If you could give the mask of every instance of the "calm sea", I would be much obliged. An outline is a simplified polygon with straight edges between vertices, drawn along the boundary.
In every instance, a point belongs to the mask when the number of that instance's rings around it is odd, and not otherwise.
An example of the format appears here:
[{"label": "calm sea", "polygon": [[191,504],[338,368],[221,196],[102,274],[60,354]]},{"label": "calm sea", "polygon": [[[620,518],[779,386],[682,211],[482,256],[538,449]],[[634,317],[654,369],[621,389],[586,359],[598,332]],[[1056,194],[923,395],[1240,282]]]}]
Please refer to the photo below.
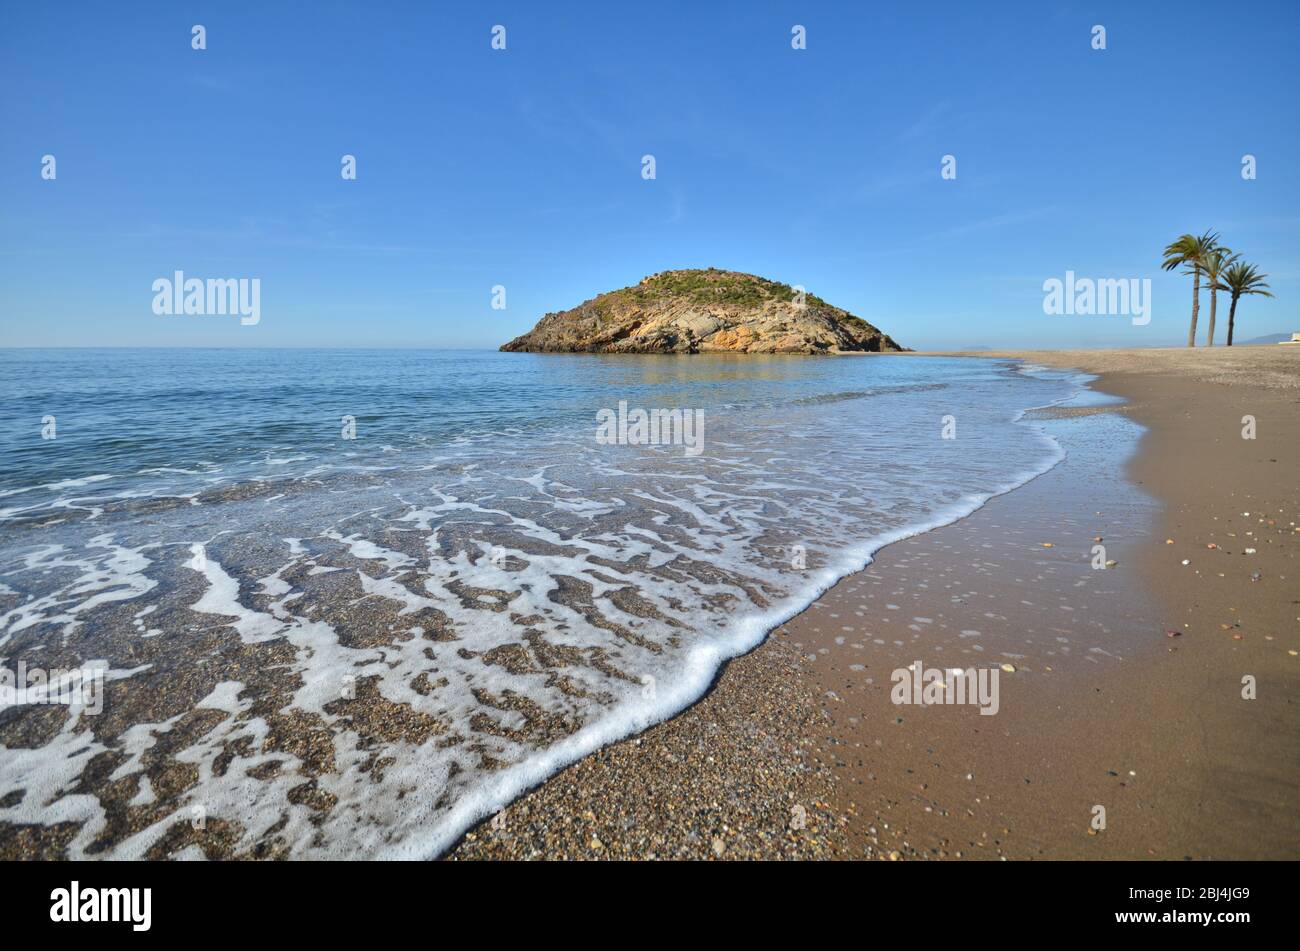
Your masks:
[{"label": "calm sea", "polygon": [[[722,661],[748,649],[887,542],[955,519],[1059,462],[1060,448],[1021,412],[1068,398],[1082,387],[1077,377],[986,360],[912,357],[623,357],[430,351],[178,350],[0,350],[0,665],[103,671],[103,708],[0,705],[0,829],[70,823],[67,855],[432,856],[527,787],[584,754],[675,713],[702,695]],[[616,415],[680,409],[703,427],[659,446],[597,438],[602,409]]]}]

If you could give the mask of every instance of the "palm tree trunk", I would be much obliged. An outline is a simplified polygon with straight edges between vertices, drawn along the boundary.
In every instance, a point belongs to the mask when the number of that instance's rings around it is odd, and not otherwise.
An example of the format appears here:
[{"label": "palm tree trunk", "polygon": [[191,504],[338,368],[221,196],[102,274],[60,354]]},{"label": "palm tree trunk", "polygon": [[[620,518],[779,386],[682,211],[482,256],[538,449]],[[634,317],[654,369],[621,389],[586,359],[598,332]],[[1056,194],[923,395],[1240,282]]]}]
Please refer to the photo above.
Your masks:
[{"label": "palm tree trunk", "polygon": [[1207,333],[1207,346],[1213,347],[1214,343],[1217,303],[1217,291],[1215,287],[1211,285],[1210,292],[1210,306]]},{"label": "palm tree trunk", "polygon": [[1200,269],[1195,267],[1194,271],[1193,302],[1187,347],[1195,347],[1195,337],[1198,319],[1199,305]]},{"label": "palm tree trunk", "polygon": [[1231,299],[1227,333],[1227,340],[1226,345],[1230,348],[1233,344],[1233,338],[1235,318],[1235,312],[1239,294],[1233,293]]}]

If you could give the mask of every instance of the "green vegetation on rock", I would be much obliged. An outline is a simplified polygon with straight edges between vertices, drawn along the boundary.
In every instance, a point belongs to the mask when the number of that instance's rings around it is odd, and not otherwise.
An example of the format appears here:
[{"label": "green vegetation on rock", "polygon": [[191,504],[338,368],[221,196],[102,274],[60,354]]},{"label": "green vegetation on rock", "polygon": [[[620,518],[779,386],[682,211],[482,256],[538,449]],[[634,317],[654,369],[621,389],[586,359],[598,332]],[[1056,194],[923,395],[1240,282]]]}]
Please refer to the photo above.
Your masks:
[{"label": "green vegetation on rock", "polygon": [[900,346],[870,323],[788,284],[741,272],[709,268],[665,271],[648,276],[635,285],[599,295],[570,310],[545,315],[533,330],[503,346],[504,350],[567,352],[670,352],[823,353],[901,350]]}]

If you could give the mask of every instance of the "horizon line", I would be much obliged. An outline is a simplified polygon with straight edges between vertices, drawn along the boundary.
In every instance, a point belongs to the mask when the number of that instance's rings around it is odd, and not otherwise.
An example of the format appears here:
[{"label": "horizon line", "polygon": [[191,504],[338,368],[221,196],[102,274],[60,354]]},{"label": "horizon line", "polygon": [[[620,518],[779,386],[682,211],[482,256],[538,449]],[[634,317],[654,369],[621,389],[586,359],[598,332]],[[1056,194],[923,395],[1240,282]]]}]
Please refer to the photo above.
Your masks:
[{"label": "horizon line", "polygon": [[[0,352],[13,351],[185,350],[311,351],[424,352],[470,352],[493,353],[503,352],[500,347],[380,346],[276,346],[230,345],[0,345]],[[911,349],[914,354],[941,354],[955,352],[979,353],[985,351],[1024,350],[1115,350],[1187,348],[1181,342],[1166,343],[1108,344],[1061,343],[1053,344],[986,344],[961,346],[945,345]],[[642,356],[708,356],[710,353],[622,354],[581,351],[522,351],[534,355]],[[1288,331],[1277,331],[1237,342],[1234,346],[1261,346],[1276,345],[1271,342],[1253,342],[1269,336],[1288,335]],[[743,356],[815,356],[836,354],[788,354],[742,353]],[[875,355],[893,355],[886,352]]]}]

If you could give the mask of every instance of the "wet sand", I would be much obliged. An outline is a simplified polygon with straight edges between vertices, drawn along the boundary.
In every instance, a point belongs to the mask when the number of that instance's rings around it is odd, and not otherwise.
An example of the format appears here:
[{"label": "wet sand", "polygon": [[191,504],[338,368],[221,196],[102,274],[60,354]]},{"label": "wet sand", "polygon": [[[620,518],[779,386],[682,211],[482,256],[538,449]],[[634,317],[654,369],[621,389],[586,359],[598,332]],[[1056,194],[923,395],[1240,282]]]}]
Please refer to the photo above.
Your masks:
[{"label": "wet sand", "polygon": [[[1300,506],[1300,347],[978,354],[1101,373],[1091,388],[1129,401],[1121,407],[1087,407],[1040,414],[1070,455],[1062,465],[956,524],[886,547],[867,570],[845,579],[753,652],[726,665],[713,691],[681,716],[572,766],[467,835],[449,858],[607,857],[1084,858],[1300,858],[1300,591],[1295,562]],[[890,700],[891,672],[919,660],[925,666],[999,668],[999,713],[981,717],[977,707],[896,705]],[[1097,442],[1138,438],[1129,419],[1146,428],[1126,473],[1106,469]],[[1241,438],[1245,415],[1255,417],[1256,439]],[[1243,677],[1254,678],[1255,699],[1243,699]],[[1094,568],[1098,543],[1111,567]],[[1098,805],[1105,809],[1105,828],[1094,828]]]}]

